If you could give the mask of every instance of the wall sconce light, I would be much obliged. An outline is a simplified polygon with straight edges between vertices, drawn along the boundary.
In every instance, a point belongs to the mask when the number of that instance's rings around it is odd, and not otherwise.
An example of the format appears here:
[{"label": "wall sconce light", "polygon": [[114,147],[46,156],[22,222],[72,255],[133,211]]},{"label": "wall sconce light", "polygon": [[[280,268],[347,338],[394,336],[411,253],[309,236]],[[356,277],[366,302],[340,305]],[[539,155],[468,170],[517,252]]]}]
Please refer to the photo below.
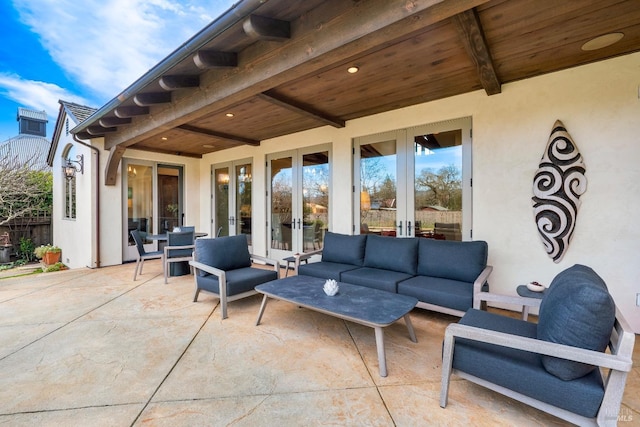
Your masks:
[{"label": "wall sconce light", "polygon": [[63,166],[64,174],[67,180],[70,180],[74,178],[77,172],[83,173],[84,160],[84,156],[82,154],[75,157],[79,160],[74,161],[69,158],[67,158],[66,162]]}]

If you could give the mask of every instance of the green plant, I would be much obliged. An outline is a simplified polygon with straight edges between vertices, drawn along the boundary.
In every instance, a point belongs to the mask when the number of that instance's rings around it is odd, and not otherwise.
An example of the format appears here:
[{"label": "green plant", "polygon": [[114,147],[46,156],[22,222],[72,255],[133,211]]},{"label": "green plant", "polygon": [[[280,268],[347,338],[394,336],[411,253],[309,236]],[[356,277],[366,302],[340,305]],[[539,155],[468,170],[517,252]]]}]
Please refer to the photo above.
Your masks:
[{"label": "green plant", "polygon": [[42,259],[46,253],[57,253],[61,252],[61,248],[58,247],[50,244],[46,245],[42,245],[34,249],[33,252],[38,259]]},{"label": "green plant", "polygon": [[17,252],[18,258],[27,262],[35,260],[34,254],[35,246],[31,239],[20,237],[20,243],[19,248]]},{"label": "green plant", "polygon": [[65,270],[68,268],[62,262],[58,262],[56,263],[51,265],[42,270],[44,271],[42,272],[52,272]]}]

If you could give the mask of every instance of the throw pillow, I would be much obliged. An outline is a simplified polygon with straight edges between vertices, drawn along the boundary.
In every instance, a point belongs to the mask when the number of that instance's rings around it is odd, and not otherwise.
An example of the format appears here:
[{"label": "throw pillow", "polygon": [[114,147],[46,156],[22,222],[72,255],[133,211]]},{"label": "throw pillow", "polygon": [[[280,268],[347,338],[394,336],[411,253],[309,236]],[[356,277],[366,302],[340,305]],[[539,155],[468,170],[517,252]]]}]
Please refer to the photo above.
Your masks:
[{"label": "throw pillow", "polygon": [[[537,339],[603,352],[608,344],[615,319],[615,304],[603,280],[591,268],[581,265],[575,265],[560,273],[555,277],[541,303],[537,332]],[[564,380],[571,380],[579,378],[591,372],[595,367],[590,365],[549,356],[542,356],[542,364],[548,372]]]}]

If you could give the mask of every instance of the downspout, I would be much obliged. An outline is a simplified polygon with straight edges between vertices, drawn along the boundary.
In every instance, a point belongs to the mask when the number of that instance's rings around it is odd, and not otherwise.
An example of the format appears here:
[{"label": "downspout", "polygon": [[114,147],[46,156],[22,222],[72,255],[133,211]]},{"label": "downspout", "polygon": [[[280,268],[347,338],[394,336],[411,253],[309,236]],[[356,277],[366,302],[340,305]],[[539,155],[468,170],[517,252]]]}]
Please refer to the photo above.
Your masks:
[{"label": "downspout", "polygon": [[100,269],[100,234],[100,180],[99,178],[100,174],[100,152],[98,148],[88,144],[80,140],[76,135],[77,134],[72,134],[73,140],[80,144],[93,150],[96,154],[96,178],[96,189],[97,189],[95,197],[96,215],[96,267]]}]

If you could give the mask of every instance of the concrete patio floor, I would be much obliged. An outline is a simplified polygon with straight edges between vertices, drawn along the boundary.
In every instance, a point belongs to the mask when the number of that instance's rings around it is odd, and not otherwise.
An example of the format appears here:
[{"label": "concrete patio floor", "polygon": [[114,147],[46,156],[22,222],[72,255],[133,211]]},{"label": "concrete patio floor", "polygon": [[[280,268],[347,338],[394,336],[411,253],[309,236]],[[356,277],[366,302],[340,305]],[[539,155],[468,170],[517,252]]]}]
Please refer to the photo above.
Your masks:
[{"label": "concrete patio floor", "polygon": [[[150,261],[136,282],[132,282],[133,264],[97,269],[82,269],[0,280],[0,425],[76,426],[125,426],[138,425],[183,426],[311,426],[315,425],[384,426],[460,425],[513,426],[567,425],[564,421],[454,377],[447,409],[439,406],[442,341],[445,327],[458,318],[417,309],[410,313],[419,343],[410,342],[403,320],[388,327],[385,331],[388,377],[379,377],[374,330],[278,301],[270,301],[260,326],[255,326],[261,296],[229,303],[229,318],[221,321],[217,297],[202,293],[199,302],[192,303],[193,281],[192,276],[174,277],[164,285],[160,261]],[[636,345],[633,370],[628,379],[619,425],[640,425],[640,345]]]}]

